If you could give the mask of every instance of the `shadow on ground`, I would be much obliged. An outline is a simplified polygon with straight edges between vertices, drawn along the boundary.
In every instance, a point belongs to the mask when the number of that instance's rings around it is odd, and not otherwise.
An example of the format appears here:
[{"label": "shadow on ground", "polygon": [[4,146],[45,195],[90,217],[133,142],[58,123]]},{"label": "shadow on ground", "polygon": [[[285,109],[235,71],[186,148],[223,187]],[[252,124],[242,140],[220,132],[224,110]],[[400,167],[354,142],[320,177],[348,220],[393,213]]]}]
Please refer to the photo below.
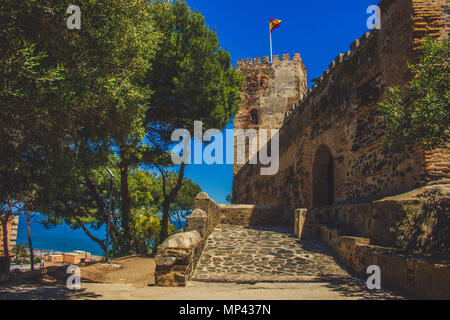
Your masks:
[{"label": "shadow on ground", "polygon": [[22,282],[10,282],[0,285],[0,300],[61,300],[84,299],[93,299],[101,297],[100,295],[89,292],[84,289],[78,290],[70,290],[66,288],[64,281],[50,278],[49,278],[39,280]]},{"label": "shadow on ground", "polygon": [[327,288],[344,296],[350,298],[356,298],[368,300],[404,300],[404,298],[397,296],[390,291],[382,290],[369,290],[363,280],[353,277],[325,277],[322,279],[325,284]]}]

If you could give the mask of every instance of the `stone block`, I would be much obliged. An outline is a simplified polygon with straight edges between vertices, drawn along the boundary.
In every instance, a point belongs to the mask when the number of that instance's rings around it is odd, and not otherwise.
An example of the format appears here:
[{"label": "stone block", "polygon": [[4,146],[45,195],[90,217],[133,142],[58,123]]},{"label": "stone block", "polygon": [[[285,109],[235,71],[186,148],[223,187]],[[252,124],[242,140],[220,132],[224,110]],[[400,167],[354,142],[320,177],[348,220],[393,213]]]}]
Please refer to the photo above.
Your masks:
[{"label": "stone block", "polygon": [[362,45],[368,40],[370,36],[370,32],[366,32],[359,40],[360,41],[360,45]]},{"label": "stone block", "polygon": [[350,47],[352,52],[355,52],[360,45],[360,40],[358,39],[356,39],[351,45]]},{"label": "stone block", "polygon": [[352,53],[351,51],[348,51],[344,54],[343,61],[348,61],[351,57]]},{"label": "stone block", "polygon": [[330,62],[329,69],[331,72],[332,68],[333,70],[336,65],[336,63],[334,60],[331,64]]},{"label": "stone block", "polygon": [[196,197],[195,199],[208,200],[212,200],[207,193],[203,192],[200,192]]},{"label": "stone block", "polygon": [[176,234],[172,236],[165,240],[163,244],[161,244],[159,248],[163,250],[168,248],[175,249],[189,249],[191,248],[202,240],[202,239],[199,232],[195,230],[196,231],[192,231],[183,233]]},{"label": "stone block", "polygon": [[186,275],[181,272],[166,272],[162,273],[157,273],[156,276],[156,283],[158,286],[167,287],[181,287],[185,286],[187,281],[186,276]]},{"label": "stone block", "polygon": [[193,218],[206,218],[208,217],[206,212],[204,210],[197,208],[198,209],[194,209],[190,217]]},{"label": "stone block", "polygon": [[164,266],[168,267],[173,266],[177,259],[176,257],[164,257],[160,255],[156,255],[155,260],[156,265],[159,266]]},{"label": "stone block", "polygon": [[337,65],[343,62],[344,53],[343,55],[342,53],[338,55],[335,59],[335,64]]}]

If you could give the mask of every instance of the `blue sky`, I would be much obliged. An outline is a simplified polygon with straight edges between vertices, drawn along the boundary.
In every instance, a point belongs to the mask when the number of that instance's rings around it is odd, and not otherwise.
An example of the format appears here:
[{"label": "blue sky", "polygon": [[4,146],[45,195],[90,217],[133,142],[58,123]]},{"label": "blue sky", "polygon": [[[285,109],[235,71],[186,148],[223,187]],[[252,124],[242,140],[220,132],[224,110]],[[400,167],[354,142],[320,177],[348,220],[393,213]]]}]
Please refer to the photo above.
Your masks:
[{"label": "blue sky", "polygon": [[[276,1],[260,0],[228,0],[224,1],[208,0],[187,0],[190,7],[203,14],[207,24],[212,29],[216,28],[221,46],[231,53],[233,66],[240,59],[269,56],[270,52],[269,39],[269,18],[282,20],[281,27],[273,31],[273,55],[300,53],[308,72],[309,88],[313,79],[319,77],[338,54],[347,52],[351,43],[368,31],[366,22],[370,15],[365,12],[369,6],[378,4],[379,0],[348,0],[344,1],[328,0],[317,1],[305,0]],[[232,192],[232,165],[189,165],[186,170],[186,176],[192,179],[202,187],[216,202],[225,203],[226,196]],[[228,128],[233,128],[231,123]]]}]

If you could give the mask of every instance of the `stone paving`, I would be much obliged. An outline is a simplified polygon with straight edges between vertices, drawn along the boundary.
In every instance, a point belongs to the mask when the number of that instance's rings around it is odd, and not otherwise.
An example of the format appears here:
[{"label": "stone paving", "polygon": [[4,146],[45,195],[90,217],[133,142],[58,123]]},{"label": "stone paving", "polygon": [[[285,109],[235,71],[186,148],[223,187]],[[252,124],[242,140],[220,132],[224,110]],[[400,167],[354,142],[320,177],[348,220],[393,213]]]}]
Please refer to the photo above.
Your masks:
[{"label": "stone paving", "polygon": [[238,226],[222,225],[214,230],[208,240],[205,248],[192,279],[196,281],[239,282],[305,282],[318,281],[326,277],[341,277],[349,275],[335,261],[333,257],[328,254],[326,249],[317,242],[310,242],[300,241],[287,234],[263,229],[251,229]]},{"label": "stone paving", "polygon": [[[368,290],[363,279],[359,279],[352,276],[338,264],[323,245],[315,241],[300,241],[288,234],[279,230],[258,229],[227,225],[221,225],[213,231],[209,238],[190,283],[195,286],[202,282],[215,283],[226,283],[262,285],[268,283],[278,286],[288,294],[292,293],[303,299],[315,299],[302,289],[308,291],[305,286],[322,286],[318,298],[325,299],[335,299],[334,294],[338,294],[340,298],[363,299],[401,299],[403,298],[386,290]],[[296,286],[288,289],[286,285]]]}]

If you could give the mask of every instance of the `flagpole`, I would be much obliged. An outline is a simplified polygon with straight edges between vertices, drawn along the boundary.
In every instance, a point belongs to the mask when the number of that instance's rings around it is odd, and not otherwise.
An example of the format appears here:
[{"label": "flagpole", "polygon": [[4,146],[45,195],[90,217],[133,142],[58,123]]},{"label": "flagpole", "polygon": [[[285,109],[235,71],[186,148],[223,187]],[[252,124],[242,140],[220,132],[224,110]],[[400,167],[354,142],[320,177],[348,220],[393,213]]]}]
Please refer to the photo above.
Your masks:
[{"label": "flagpole", "polygon": [[272,44],[272,37],[271,26],[269,22],[269,26],[270,40],[270,54],[271,58],[270,61],[272,64],[273,60]]}]

